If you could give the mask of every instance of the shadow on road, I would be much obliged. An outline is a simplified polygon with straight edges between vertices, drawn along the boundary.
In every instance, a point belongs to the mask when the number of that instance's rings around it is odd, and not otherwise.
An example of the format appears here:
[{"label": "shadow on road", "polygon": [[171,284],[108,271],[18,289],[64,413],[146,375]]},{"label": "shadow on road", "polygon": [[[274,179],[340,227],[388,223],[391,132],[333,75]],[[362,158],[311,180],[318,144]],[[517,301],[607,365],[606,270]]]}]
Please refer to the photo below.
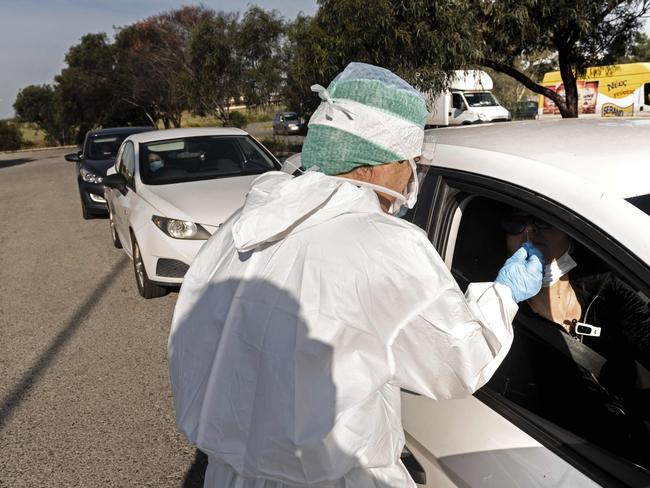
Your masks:
[{"label": "shadow on road", "polygon": [[11,389],[0,405],[0,430],[5,426],[16,409],[41,377],[61,350],[71,339],[113,283],[115,279],[126,267],[129,259],[123,255],[112,270],[104,276],[94,292],[88,297],[68,320],[63,328],[46,349],[23,376],[21,380]]},{"label": "shadow on road", "polygon": [[23,164],[37,160],[33,158],[16,158],[18,159],[0,160],[0,169],[8,167],[15,166]]},{"label": "shadow on road", "polygon": [[183,481],[182,488],[202,488],[204,483],[205,473],[208,463],[208,459],[206,455],[198,449],[196,449],[195,458],[192,464],[186,473]]}]

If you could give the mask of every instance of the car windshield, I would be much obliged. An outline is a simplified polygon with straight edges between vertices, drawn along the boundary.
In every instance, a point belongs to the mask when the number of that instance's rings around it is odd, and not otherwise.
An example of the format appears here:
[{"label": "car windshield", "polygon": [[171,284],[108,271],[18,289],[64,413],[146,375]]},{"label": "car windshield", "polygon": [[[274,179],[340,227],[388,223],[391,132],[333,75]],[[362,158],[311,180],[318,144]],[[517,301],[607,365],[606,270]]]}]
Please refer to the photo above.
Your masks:
[{"label": "car windshield", "polygon": [[481,92],[467,93],[467,91],[464,95],[470,107],[498,106],[498,103],[492,93],[488,92]]},{"label": "car windshield", "polygon": [[151,185],[165,184],[236,176],[257,174],[276,169],[271,155],[250,136],[200,136],[151,142],[140,144],[140,175],[143,183]]},{"label": "car windshield", "polygon": [[640,209],[647,214],[650,215],[650,194],[646,195],[643,195],[626,199],[632,204]]},{"label": "car windshield", "polygon": [[120,145],[129,134],[121,134],[117,135],[98,135],[89,137],[84,150],[84,158],[92,160],[104,160],[115,159]]},{"label": "car windshield", "polygon": [[283,116],[285,121],[297,121],[299,120],[297,114],[295,113],[285,113]]}]

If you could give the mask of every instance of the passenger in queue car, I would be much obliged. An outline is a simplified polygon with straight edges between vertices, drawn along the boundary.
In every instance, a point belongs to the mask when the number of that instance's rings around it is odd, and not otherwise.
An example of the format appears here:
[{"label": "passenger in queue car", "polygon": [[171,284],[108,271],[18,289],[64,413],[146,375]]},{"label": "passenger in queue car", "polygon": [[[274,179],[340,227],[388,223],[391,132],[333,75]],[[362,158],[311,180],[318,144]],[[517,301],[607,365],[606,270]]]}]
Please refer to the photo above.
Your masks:
[{"label": "passenger in queue car", "polygon": [[150,152],[152,153],[149,153],[148,158],[149,170],[152,172],[156,172],[160,170],[160,169],[164,167],[164,162],[160,155],[154,152]]}]

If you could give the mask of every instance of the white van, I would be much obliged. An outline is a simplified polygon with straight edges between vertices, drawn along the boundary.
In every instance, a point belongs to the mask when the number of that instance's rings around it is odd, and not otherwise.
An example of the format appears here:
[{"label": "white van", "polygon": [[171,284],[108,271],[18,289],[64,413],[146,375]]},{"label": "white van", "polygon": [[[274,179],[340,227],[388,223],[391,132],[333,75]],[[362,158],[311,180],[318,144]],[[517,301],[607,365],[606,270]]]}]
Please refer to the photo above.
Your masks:
[{"label": "white van", "polygon": [[450,89],[435,96],[425,94],[431,109],[425,125],[431,126],[466,125],[477,123],[507,121],[511,120],[511,115],[509,111],[500,105],[496,98],[491,92],[493,85],[491,77],[483,71],[477,70],[458,70],[451,76]]}]

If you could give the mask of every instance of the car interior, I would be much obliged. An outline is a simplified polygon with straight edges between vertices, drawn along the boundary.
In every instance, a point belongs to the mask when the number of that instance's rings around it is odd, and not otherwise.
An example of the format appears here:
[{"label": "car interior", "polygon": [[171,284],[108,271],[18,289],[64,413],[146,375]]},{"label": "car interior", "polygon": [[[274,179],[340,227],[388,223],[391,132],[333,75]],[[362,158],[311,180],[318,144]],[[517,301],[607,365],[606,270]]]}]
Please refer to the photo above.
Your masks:
[{"label": "car interior", "polygon": [[162,144],[158,143],[151,147],[144,146],[141,156],[142,161],[148,161],[149,155],[154,152],[161,158],[164,164],[162,168],[156,171],[152,171],[147,164],[142,164],[144,181],[148,183],[155,182],[188,181],[200,179],[249,173],[263,169],[267,170],[273,168],[269,161],[263,161],[262,156],[248,147],[247,142],[237,138],[215,137],[196,137]]},{"label": "car interior", "polygon": [[[550,422],[555,426],[632,463],[650,468],[650,385],[648,381],[648,348],[620,350],[626,343],[611,329],[599,337],[571,336],[560,326],[534,313],[524,302],[513,322],[514,338],[512,347],[506,358],[485,388],[512,404],[528,418]],[[504,234],[499,221],[512,208],[500,202],[483,196],[471,196],[461,205],[462,215],[455,241],[451,271],[463,291],[471,282],[492,282],[507,257]],[[595,289],[615,272],[612,268],[588,249],[575,241],[571,255],[578,265],[570,274],[571,282],[580,287],[583,282]],[[650,341],[650,306],[644,296],[630,290],[631,301],[636,308],[633,316],[638,322],[633,340]],[[618,306],[599,289],[588,313],[611,317],[610,309]],[[612,323],[610,327],[621,327],[621,323]]]}]

